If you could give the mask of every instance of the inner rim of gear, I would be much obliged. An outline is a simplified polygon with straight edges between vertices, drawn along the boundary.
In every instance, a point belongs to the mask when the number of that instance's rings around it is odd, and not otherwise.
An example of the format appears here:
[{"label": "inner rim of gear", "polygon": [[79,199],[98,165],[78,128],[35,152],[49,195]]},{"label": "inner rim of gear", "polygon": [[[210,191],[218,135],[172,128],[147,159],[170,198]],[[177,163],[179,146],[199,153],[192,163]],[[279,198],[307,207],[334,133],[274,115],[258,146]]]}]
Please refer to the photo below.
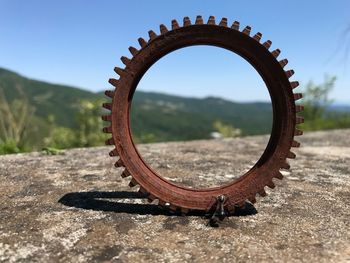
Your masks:
[{"label": "inner rim of gear", "polygon": [[[142,129],[134,122],[142,119],[133,108],[148,106],[143,101],[140,105],[137,96],[137,91],[142,90],[144,78],[153,79],[152,85],[164,87],[181,77],[181,74],[188,74],[203,83],[204,78],[211,83],[221,78],[221,70],[232,65],[231,74],[235,70],[229,80],[224,83],[220,80],[221,85],[220,89],[230,90],[230,94],[237,95],[243,88],[236,87],[237,79],[241,81],[253,78],[257,85],[250,91],[251,95],[257,92],[269,99],[267,108],[271,111],[263,117],[268,121],[266,134],[270,135],[272,126],[272,110],[271,99],[263,81],[260,76],[252,66],[239,56],[232,52],[225,49],[212,46],[203,46],[197,45],[176,50],[163,57],[150,67],[138,84],[130,109],[131,131],[138,150],[140,154],[151,168],[158,174],[177,185],[198,189],[221,186],[244,174],[259,160],[268,143],[269,136],[258,142],[257,150],[249,149],[239,149],[234,145],[239,141],[243,142],[244,138],[235,138],[231,141],[224,141],[224,145],[221,145],[222,141],[212,140],[209,144],[193,141],[185,142],[193,145],[182,154],[183,144],[176,145],[176,150],[172,144],[160,146],[158,156],[159,160],[166,160],[166,165],[154,161],[154,156],[149,159],[144,157],[149,156],[148,150],[144,150],[135,137],[142,135]],[[162,76],[161,81],[157,81],[158,71],[168,67],[172,69],[170,75]],[[250,115],[244,116],[245,122],[252,122],[257,114]],[[220,96],[216,91],[218,87],[214,85],[214,94],[207,95],[214,98]],[[237,76],[241,70],[250,73],[241,78]],[[194,62],[188,62],[194,52],[198,52]],[[168,92],[177,90],[178,85],[166,88]],[[164,127],[164,123],[153,118],[153,122]],[[245,155],[249,152],[249,158],[241,158],[237,159],[238,155]],[[209,62],[206,56],[207,52],[215,52],[210,57]],[[175,113],[177,117],[186,120],[185,115]],[[188,66],[178,71],[178,64]],[[217,74],[212,74],[213,67],[209,65],[215,65]],[[182,88],[191,89],[193,81],[190,86],[185,84]],[[210,155],[223,157],[215,159],[215,163]],[[221,119],[216,112],[213,119]],[[154,130],[147,129],[147,133],[153,133]],[[179,155],[180,159],[174,159],[175,155]],[[226,124],[227,119],[223,119],[222,123]],[[202,57],[198,63],[198,55]],[[188,97],[195,95],[193,91]],[[207,128],[211,128],[211,124],[207,124]],[[217,148],[212,146],[218,142]],[[176,66],[172,59],[176,59]],[[169,117],[168,123],[173,118]],[[196,151],[189,150],[194,148]]]},{"label": "inner rim of gear", "polygon": [[[242,206],[248,200],[254,203],[256,194],[263,196],[267,195],[263,187],[274,188],[273,178],[282,179],[281,169],[290,169],[285,158],[295,158],[295,154],[289,151],[291,147],[297,147],[301,144],[293,140],[295,136],[303,133],[294,127],[304,120],[295,113],[302,110],[302,106],[296,106],[294,102],[302,97],[300,93],[293,93],[293,89],[298,86],[298,82],[289,82],[289,78],[294,74],[293,70],[283,71],[284,66],[289,62],[285,59],[278,61],[279,49],[270,52],[271,41],[268,40],[261,45],[260,41],[262,34],[258,32],[254,36],[250,36],[251,29],[248,25],[240,32],[239,24],[236,20],[231,27],[227,27],[227,19],[223,18],[217,26],[215,18],[211,16],[205,25],[201,16],[197,16],[194,26],[188,17],[184,18],[183,26],[181,28],[176,20],[172,20],[172,30],[168,30],[164,25],[160,26],[160,36],[149,30],[149,42],[139,37],[140,51],[132,47],[128,48],[133,55],[132,60],[122,56],[121,61],[126,65],[125,69],[115,68],[115,72],[120,76],[119,80],[110,78],[110,83],[117,88],[113,91],[107,91],[106,95],[112,98],[112,103],[104,103],[104,107],[111,110],[111,114],[102,117],[105,121],[110,121],[111,125],[102,129],[108,133],[112,133],[113,137],[105,142],[106,144],[115,145],[115,149],[110,152],[110,156],[119,156],[116,167],[125,167],[121,177],[132,176],[130,186],[140,185],[140,192],[147,193],[150,201],[157,199],[160,206],[167,206],[172,210],[180,210],[185,214],[189,209],[210,210],[216,200],[216,196],[226,195],[225,208],[230,211],[237,205]],[[130,129],[129,114],[132,97],[139,81],[146,71],[159,59],[172,51],[185,47],[195,45],[209,45],[221,47],[236,53],[250,63],[262,77],[270,93],[273,109],[273,125],[269,142],[264,152],[258,161],[246,174],[235,180],[219,187],[203,189],[194,189],[176,185],[166,180],[153,171],[142,159],[133,142]]]}]

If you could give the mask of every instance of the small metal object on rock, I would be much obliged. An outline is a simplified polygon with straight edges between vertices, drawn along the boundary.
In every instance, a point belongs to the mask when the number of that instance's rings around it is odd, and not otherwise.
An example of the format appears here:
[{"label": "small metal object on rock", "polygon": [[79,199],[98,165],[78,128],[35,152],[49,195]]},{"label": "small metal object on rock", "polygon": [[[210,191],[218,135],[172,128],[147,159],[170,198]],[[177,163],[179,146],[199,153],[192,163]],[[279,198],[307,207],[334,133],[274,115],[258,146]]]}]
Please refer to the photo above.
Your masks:
[{"label": "small metal object on rock", "polygon": [[227,215],[227,211],[225,209],[225,205],[226,197],[223,195],[221,195],[217,197],[216,204],[215,203],[216,207],[215,210],[209,221],[209,225],[215,227],[219,226],[219,224],[218,223],[224,220],[224,219]]},{"label": "small metal object on rock", "polygon": [[[197,16],[193,24],[188,16],[184,18],[182,25],[173,19],[169,28],[162,24],[159,35],[153,31],[149,31],[149,41],[139,37],[140,50],[130,46],[131,58],[121,57],[125,69],[115,67],[115,72],[119,75],[119,79],[110,79],[109,81],[115,88],[104,93],[113,100],[103,104],[103,107],[111,111],[107,116],[103,116],[103,120],[107,121],[111,124],[103,130],[107,133],[111,133],[112,137],[105,142],[109,145],[114,145],[115,149],[111,151],[110,156],[118,156],[117,167],[124,167],[123,177],[130,177],[130,187],[139,186],[140,192],[149,194],[149,201],[158,200],[158,204],[164,207],[168,203],[171,210],[186,213],[191,209],[208,211],[219,202],[221,208],[217,212],[233,211],[235,206],[243,206],[247,200],[255,204],[257,193],[261,196],[266,196],[265,187],[274,188],[273,178],[282,179],[281,169],[290,169],[286,158],[295,158],[295,154],[290,151],[291,147],[299,147],[300,143],[294,140],[295,136],[302,135],[302,131],[296,129],[296,124],[302,123],[303,119],[295,114],[304,108],[294,102],[302,97],[300,93],[292,93],[299,83],[288,79],[294,74],[294,70],[283,70],[289,61],[285,59],[278,60],[281,51],[277,48],[270,52],[269,49],[272,44],[270,40],[260,42],[262,37],[261,33],[252,34],[252,28],[246,25],[241,32],[239,22],[234,21],[230,27],[226,18],[221,19],[218,24],[212,15],[205,24],[201,16]],[[161,58],[175,50],[193,45],[209,45],[224,48],[237,54],[249,62],[257,71],[263,79],[270,93],[273,110],[273,124],[270,139],[266,148],[259,160],[250,170],[239,178],[222,186],[204,189],[196,189],[180,186],[168,181],[154,171],[144,160],[136,148],[131,135],[129,116],[132,99],[139,81],[148,69]],[[224,201],[220,201],[220,196],[224,196]]]}]

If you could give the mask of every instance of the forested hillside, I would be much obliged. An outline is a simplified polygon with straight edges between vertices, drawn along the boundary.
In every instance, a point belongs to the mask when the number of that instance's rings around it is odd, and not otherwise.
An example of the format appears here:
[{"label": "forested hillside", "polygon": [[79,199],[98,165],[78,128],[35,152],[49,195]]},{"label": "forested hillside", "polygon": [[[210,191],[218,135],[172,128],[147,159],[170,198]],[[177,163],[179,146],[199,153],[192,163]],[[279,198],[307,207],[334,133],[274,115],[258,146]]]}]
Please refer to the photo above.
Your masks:
[{"label": "forested hillside", "polygon": [[[270,103],[237,103],[220,98],[210,97],[201,99],[195,98],[189,98],[150,92],[141,92],[137,91],[134,96],[131,118],[133,133],[137,142],[146,142],[203,139],[210,138],[211,133],[223,127],[231,129],[239,129],[242,135],[264,134],[270,131],[272,119]],[[61,134],[68,132],[67,128],[77,132],[86,126],[81,123],[82,119],[92,117],[91,107],[98,107],[103,101],[108,100],[102,92],[95,93],[69,86],[53,84],[27,78],[6,69],[0,69],[0,91],[4,101],[8,102],[10,110],[15,117],[23,104],[28,104],[26,112],[30,110],[29,119],[26,129],[26,145],[30,148],[39,148],[46,144],[42,141],[51,134],[54,128],[58,137],[57,129],[66,128],[61,130]],[[8,116],[5,108],[0,113]],[[58,138],[59,141],[66,138]],[[87,101],[93,103],[88,105]],[[97,132],[102,127],[98,127]],[[82,120],[88,122],[90,120]]]},{"label": "forested hillside", "polygon": [[[102,145],[107,136],[100,131],[105,125],[99,116],[107,113],[101,106],[102,102],[110,100],[101,92],[94,93],[89,91],[69,86],[48,83],[27,78],[5,69],[0,69],[0,154],[25,151],[39,150],[44,147],[57,148],[85,147]],[[272,111],[271,104],[263,102],[247,103],[239,103],[216,97],[196,98],[183,97],[158,93],[137,91],[134,95],[131,114],[131,125],[134,139],[136,143],[206,139],[214,137],[227,137],[265,134],[269,133],[272,125]],[[332,104],[332,100],[328,96],[334,85],[336,77],[327,77],[324,82],[320,84],[308,83],[304,89],[304,98],[302,102],[305,106],[305,110],[301,114],[305,119],[305,124],[299,125],[302,130],[319,130],[341,128],[350,128],[349,106]]]}]

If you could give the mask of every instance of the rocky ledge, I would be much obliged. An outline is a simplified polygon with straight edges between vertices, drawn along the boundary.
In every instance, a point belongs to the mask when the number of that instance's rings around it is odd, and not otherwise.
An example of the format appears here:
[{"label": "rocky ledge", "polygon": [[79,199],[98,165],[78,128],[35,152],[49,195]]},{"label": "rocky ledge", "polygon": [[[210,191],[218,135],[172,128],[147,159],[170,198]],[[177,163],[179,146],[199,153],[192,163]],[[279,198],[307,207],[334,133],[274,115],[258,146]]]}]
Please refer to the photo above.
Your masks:
[{"label": "rocky ledge", "polygon": [[[278,187],[268,191],[268,196],[257,200],[255,207],[251,205],[228,218],[217,228],[207,227],[208,219],[202,213],[192,213],[187,216],[173,215],[148,202],[133,189],[129,189],[127,180],[119,176],[123,169],[113,167],[114,160],[108,157],[109,147],[66,150],[62,154],[50,156],[40,153],[0,156],[0,261],[9,262],[33,261],[38,262],[98,262],[102,261],[125,262],[269,262],[350,262],[350,130],[310,133],[300,138],[303,146],[295,151],[298,158],[290,162],[292,169],[284,174],[284,180],[275,182]],[[139,150],[152,167],[169,180],[192,187],[206,187],[220,184],[232,179],[247,170],[258,158],[267,142],[267,136],[231,139],[139,145]]]}]

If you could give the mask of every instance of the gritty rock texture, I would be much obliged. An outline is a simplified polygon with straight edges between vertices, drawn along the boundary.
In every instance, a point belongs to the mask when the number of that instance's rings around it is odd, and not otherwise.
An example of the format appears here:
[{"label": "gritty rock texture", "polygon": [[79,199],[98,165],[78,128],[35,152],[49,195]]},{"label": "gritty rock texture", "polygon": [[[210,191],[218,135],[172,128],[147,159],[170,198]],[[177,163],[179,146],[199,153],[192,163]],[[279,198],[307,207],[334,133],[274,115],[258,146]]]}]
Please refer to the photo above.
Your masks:
[{"label": "gritty rock texture", "polygon": [[[67,150],[62,155],[50,156],[39,153],[0,156],[0,261],[9,262],[104,262],[289,262],[350,262],[350,129],[306,134],[300,139],[304,146],[296,150],[297,159],[291,162],[291,172],[284,172],[285,180],[275,181],[277,188],[268,191],[268,197],[258,199],[254,207],[248,204],[246,209],[240,210],[223,222],[218,229],[207,226],[208,220],[203,213],[193,212],[189,216],[172,215],[153,204],[149,204],[135,189],[129,190],[128,180],[120,178],[121,168],[114,168],[115,159],[108,158],[108,147]],[[150,165],[169,180],[192,187],[206,187],[220,184],[238,176],[251,167],[258,158],[267,143],[267,136],[232,139],[141,145],[139,150]]]}]

